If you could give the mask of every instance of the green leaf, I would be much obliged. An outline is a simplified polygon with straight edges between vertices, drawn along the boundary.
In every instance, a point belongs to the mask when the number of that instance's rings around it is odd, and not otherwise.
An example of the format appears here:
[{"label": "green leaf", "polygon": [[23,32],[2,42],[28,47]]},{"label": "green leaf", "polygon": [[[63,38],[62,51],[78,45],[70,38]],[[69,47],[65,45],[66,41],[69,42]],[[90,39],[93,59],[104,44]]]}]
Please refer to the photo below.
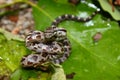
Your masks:
[{"label": "green leaf", "polygon": [[[45,1],[39,1],[38,5],[40,9],[41,10],[43,11],[39,11],[38,7],[33,7],[33,12],[35,23],[36,27],[35,25],[36,29],[40,30],[44,30],[46,27],[51,26],[51,22],[57,17],[60,15],[67,14],[65,13],[70,14],[74,14],[78,16],[80,16],[80,13],[85,11],[88,10],[87,12],[90,14],[92,13],[90,12],[96,11],[90,7],[87,9],[86,10],[86,6],[89,6],[87,4],[83,4],[76,6],[76,7],[70,4],[64,4],[66,3],[62,4],[64,3],[59,3],[59,1],[53,1],[55,0],[50,1],[52,0],[49,0]],[[84,14],[84,15],[85,16],[87,13]]]},{"label": "green leaf", "polygon": [[[14,71],[20,64],[21,57],[27,53],[28,52],[29,52],[25,47],[25,46],[24,42],[19,41],[15,40],[10,40],[6,39],[6,37],[2,34],[4,33],[0,33],[0,54],[1,62],[4,62],[5,65],[2,66],[8,66],[6,67],[12,71]],[[8,34],[11,36],[14,36],[12,35]]]},{"label": "green leaf", "polygon": [[[24,80],[28,80],[28,78],[32,76],[32,77],[36,77],[36,72],[33,70],[27,70],[20,68],[16,70],[11,76],[11,80],[20,80],[20,79]],[[27,74],[30,73],[29,75]]]},{"label": "green leaf", "polygon": [[[73,80],[119,80],[120,78],[120,48],[120,40],[119,35],[120,33],[119,28],[117,23],[112,21],[106,21],[102,19],[100,14],[97,14],[91,21],[84,23],[80,23],[72,21],[66,21],[60,24],[59,26],[64,27],[68,32],[68,36],[71,42],[72,46],[72,52],[69,58],[62,64],[66,74],[75,73],[75,75],[73,78]],[[40,0],[38,4],[42,10],[47,13],[47,15],[40,11],[35,7],[34,8],[33,12],[35,21],[36,23],[36,29],[41,30],[43,30],[50,25],[53,19],[63,14],[74,14],[78,16],[82,15],[80,14],[86,15],[88,13],[90,14],[95,10],[88,6],[88,4],[82,3],[77,6],[75,6],[68,4],[58,2],[51,0]],[[97,33],[100,32],[102,37],[98,42],[94,42],[93,38],[96,33]],[[49,15],[50,17],[47,16]]]},{"label": "green leaf", "polygon": [[120,12],[114,5],[115,10],[113,12],[112,9],[112,4],[111,6],[109,2],[108,1],[110,0],[98,0],[101,6],[105,11],[109,12],[112,17],[116,20],[120,20]]},{"label": "green leaf", "polygon": [[[5,61],[1,61],[0,59],[0,77],[3,76],[9,76],[11,72],[12,71],[8,68],[4,62]],[[0,58],[1,58],[1,57],[0,56]]]},{"label": "green leaf", "polygon": [[20,66],[20,61],[23,55],[27,54],[28,53],[30,52],[27,50],[23,41],[23,39],[21,39],[17,36],[10,33],[4,30],[0,29],[0,76],[10,76],[12,72]]},{"label": "green leaf", "polygon": [[15,70],[11,76],[11,80],[22,80],[20,79],[25,80],[49,80],[51,77],[51,72],[42,72],[42,71],[38,69],[39,70],[31,69],[17,68],[19,69]]}]

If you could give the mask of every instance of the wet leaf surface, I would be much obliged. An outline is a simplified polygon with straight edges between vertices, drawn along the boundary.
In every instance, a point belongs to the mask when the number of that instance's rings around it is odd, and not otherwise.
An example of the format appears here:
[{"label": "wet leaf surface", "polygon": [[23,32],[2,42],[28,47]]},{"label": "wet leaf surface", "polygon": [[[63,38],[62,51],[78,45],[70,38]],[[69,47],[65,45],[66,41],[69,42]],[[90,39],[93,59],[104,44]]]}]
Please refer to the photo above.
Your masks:
[{"label": "wet leaf surface", "polygon": [[[28,78],[32,76],[36,77],[36,75],[35,71],[31,70],[27,70],[20,68],[16,70],[15,70],[13,74],[11,76],[11,80],[18,80],[23,79],[24,80],[28,80]],[[29,72],[29,76],[28,74]]]},{"label": "wet leaf surface", "polygon": [[0,55],[1,61],[3,61],[8,68],[13,71],[18,67],[21,57],[26,54],[27,50],[24,45],[24,43],[19,41],[13,40],[7,40],[3,34],[0,34]]},{"label": "wet leaf surface", "polygon": [[[72,52],[68,60],[66,61],[62,64],[66,74],[70,74],[70,73],[74,72],[76,73],[73,80],[119,80],[120,72],[120,67],[119,69],[120,63],[120,58],[119,60],[120,52],[119,47],[120,49],[119,35],[120,33],[119,28],[117,23],[113,21],[107,21],[103,20],[100,14],[97,14],[91,21],[84,23],[80,23],[72,21],[66,21],[60,24],[59,27],[64,27],[68,32],[68,36],[71,42],[72,46]],[[87,5],[89,5],[89,3],[82,3],[76,6],[70,5],[72,4],[61,3],[58,1],[47,0],[45,1],[41,0],[38,4],[47,14],[47,15],[41,12],[39,12],[35,7],[34,10],[34,18],[36,22],[36,29],[40,30],[44,30],[46,27],[50,26],[51,23],[54,18],[63,14],[74,14],[78,16],[84,15],[82,16],[85,17],[91,14],[91,13],[96,10]],[[101,38],[98,42],[94,42],[93,37],[97,32],[100,32],[102,37]]]},{"label": "wet leaf surface", "polygon": [[[8,32],[4,31],[5,32],[1,32],[0,35],[0,75],[3,76],[10,76],[11,73],[20,66],[20,61],[22,56],[26,54],[28,53],[26,52],[30,52],[25,48],[25,46],[24,42],[20,41],[19,40],[16,35],[14,38],[14,41],[12,37],[14,36]],[[5,35],[9,35],[11,37],[8,37],[7,36],[7,39]]]}]

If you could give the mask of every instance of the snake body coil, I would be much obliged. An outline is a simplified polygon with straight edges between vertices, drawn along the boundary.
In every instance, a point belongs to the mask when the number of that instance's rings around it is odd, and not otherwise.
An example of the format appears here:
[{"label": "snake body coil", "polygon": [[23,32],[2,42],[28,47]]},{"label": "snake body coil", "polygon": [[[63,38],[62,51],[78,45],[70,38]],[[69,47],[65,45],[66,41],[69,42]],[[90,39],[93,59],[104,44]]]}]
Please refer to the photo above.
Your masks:
[{"label": "snake body coil", "polygon": [[90,17],[86,18],[81,18],[73,15],[69,15],[67,14],[57,17],[52,23],[51,27],[48,27],[44,32],[42,31],[34,31],[28,34],[28,37],[27,35],[25,42],[26,40],[26,44],[27,48],[35,52],[34,54],[31,54],[23,57],[21,61],[22,66],[25,67],[33,67],[35,68],[40,67],[44,64],[48,62],[52,62],[58,64],[62,63],[63,62],[69,57],[71,50],[71,46],[70,42],[67,37],[67,31],[63,28],[58,28],[59,23],[63,22],[61,21],[70,20],[82,22],[85,22],[91,20],[95,15],[98,11],[94,12]]}]

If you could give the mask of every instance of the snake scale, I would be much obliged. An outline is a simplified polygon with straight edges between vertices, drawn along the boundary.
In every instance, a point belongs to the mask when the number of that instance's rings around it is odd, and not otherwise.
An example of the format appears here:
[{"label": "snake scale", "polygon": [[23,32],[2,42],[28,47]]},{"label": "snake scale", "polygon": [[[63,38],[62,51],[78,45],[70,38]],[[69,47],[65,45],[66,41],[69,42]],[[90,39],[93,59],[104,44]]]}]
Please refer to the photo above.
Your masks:
[{"label": "snake scale", "polygon": [[66,20],[69,20],[81,22],[86,22],[92,19],[96,14],[97,13],[100,11],[98,10],[94,12],[93,11],[92,15],[86,18],[83,18],[68,14],[63,15],[56,18],[52,23],[50,27],[49,27],[44,31],[33,31],[31,32],[27,35],[25,40],[27,48],[35,52],[34,54],[30,54],[23,57],[22,56],[21,63],[23,67],[26,67],[38,68],[40,67],[47,62],[51,62],[57,64],[63,63],[69,56],[71,52],[71,45],[69,39],[67,37],[67,33],[66,29],[62,28],[59,28],[58,25],[62,22]]}]

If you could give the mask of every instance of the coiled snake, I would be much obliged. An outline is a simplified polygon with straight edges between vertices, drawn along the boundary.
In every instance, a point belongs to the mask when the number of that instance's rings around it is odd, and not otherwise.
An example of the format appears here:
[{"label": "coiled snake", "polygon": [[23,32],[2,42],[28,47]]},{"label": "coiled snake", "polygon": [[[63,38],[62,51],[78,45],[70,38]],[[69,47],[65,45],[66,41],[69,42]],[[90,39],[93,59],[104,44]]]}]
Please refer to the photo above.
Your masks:
[{"label": "coiled snake", "polygon": [[81,22],[86,22],[92,19],[95,15],[95,14],[99,12],[99,10],[95,11],[97,12],[92,13],[92,15],[90,17],[86,18],[82,18],[72,15],[67,14],[57,17],[52,23],[51,27],[49,27],[44,31],[34,31],[28,34],[25,41],[26,41],[26,44],[27,48],[35,52],[34,54],[30,54],[28,55],[23,57],[21,61],[22,66],[24,67],[28,67],[37,68],[43,66],[43,64],[48,63],[46,62],[51,62],[59,64],[63,62],[69,57],[71,50],[71,46],[70,42],[67,37],[67,32],[64,28],[60,28],[58,27],[59,23],[61,23],[63,21],[67,20],[71,20]]}]

